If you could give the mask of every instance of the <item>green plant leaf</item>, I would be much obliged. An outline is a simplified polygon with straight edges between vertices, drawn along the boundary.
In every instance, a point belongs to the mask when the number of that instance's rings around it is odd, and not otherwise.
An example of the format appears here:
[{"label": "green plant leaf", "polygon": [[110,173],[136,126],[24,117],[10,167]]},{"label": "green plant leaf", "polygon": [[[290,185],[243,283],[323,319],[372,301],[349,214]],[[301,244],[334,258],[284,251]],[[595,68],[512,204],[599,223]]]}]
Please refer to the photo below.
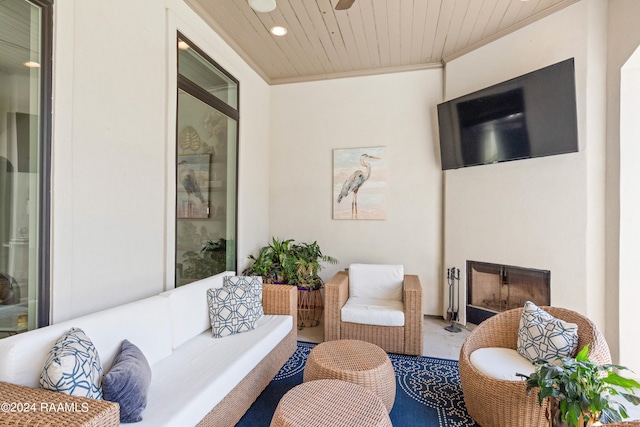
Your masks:
[{"label": "green plant leaf", "polygon": [[640,396],[634,395],[635,394],[625,393],[619,392],[618,394],[621,396],[626,400],[631,403],[635,405],[639,405],[640,403]]},{"label": "green plant leaf", "polygon": [[623,406],[617,410],[612,408],[607,408],[603,409],[600,415],[600,421],[604,422],[609,423],[619,422],[628,417],[626,411]]},{"label": "green plant leaf", "polygon": [[566,414],[566,418],[567,422],[574,426],[578,425],[579,419],[582,415],[582,408],[577,402],[573,402],[569,404],[568,403],[564,409],[562,403],[567,401],[563,400],[561,403],[561,409],[562,413]]},{"label": "green plant leaf", "polygon": [[583,347],[583,348],[577,355],[575,359],[577,361],[589,361],[588,356],[589,346],[588,344]]},{"label": "green plant leaf", "polygon": [[633,379],[623,377],[613,372],[609,372],[607,376],[602,380],[609,384],[615,385],[627,389],[640,388],[640,383]]}]

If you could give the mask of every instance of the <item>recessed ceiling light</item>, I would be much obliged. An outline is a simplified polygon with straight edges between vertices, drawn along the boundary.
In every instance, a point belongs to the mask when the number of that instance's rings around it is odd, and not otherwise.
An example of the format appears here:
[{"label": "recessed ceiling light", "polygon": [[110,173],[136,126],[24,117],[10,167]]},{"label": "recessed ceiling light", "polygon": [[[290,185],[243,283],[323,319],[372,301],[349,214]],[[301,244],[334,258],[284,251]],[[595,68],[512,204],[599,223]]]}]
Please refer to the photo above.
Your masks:
[{"label": "recessed ceiling light", "polygon": [[285,27],[279,26],[274,26],[270,30],[273,35],[279,36],[283,36],[287,34],[287,30]]},{"label": "recessed ceiling light", "polygon": [[181,50],[185,50],[189,49],[190,46],[184,41],[183,40],[179,40],[178,43],[178,48]]},{"label": "recessed ceiling light", "polygon": [[40,68],[41,65],[39,63],[32,61],[28,61],[23,64],[24,65],[29,68]]},{"label": "recessed ceiling light", "polygon": [[251,8],[258,12],[264,13],[273,11],[276,7],[276,0],[247,0]]}]

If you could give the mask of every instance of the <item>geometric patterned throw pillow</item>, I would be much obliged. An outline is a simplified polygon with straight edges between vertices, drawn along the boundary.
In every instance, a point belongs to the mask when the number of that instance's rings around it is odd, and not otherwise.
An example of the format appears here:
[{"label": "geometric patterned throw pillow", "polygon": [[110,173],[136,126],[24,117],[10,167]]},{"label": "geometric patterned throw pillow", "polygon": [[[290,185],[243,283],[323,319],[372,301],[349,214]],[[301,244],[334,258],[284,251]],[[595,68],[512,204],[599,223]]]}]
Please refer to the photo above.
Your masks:
[{"label": "geometric patterned throw pillow", "polygon": [[255,292],[252,286],[244,285],[228,286],[220,288],[212,288],[207,291],[207,295],[212,332],[214,338],[219,338],[247,331],[254,329],[256,321],[262,316],[255,312],[256,300]]},{"label": "geometric patterned throw pillow", "polygon": [[533,363],[538,359],[549,361],[562,357],[571,357],[575,354],[578,344],[578,325],[555,318],[531,302],[527,300],[521,317],[519,326],[517,348],[518,353]]},{"label": "geometric patterned throw pillow", "polygon": [[103,371],[97,351],[94,345],[84,332],[78,328],[72,328],[60,337],[53,346],[48,355],[41,373],[39,383],[45,389],[60,392],[70,395],[101,399],[103,394],[101,384]]},{"label": "geometric patterned throw pillow", "polygon": [[223,279],[223,286],[229,286],[246,285],[252,287],[252,289],[254,300],[254,312],[261,318],[263,314],[262,295],[262,276],[225,276]]}]

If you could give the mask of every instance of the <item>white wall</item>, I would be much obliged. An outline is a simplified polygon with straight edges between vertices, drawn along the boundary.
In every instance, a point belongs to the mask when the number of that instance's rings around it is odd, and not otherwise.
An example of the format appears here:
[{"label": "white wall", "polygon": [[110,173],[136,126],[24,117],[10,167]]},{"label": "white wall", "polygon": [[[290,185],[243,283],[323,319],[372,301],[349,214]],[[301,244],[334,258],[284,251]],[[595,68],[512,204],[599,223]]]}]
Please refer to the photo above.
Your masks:
[{"label": "white wall", "polygon": [[[270,233],[279,238],[307,242],[317,240],[323,252],[339,259],[339,265],[327,267],[321,274],[325,280],[353,262],[388,263],[403,264],[407,273],[419,275],[425,294],[425,313],[436,314],[441,312],[442,290],[439,285],[442,275],[441,252],[441,175],[437,145],[436,103],[441,102],[442,70],[436,69],[401,73],[285,85],[272,87],[272,99],[270,193]],[[332,220],[332,171],[333,149],[386,146],[389,177],[387,189],[387,220]]]},{"label": "white wall", "polygon": [[[640,44],[640,28],[637,24],[637,18],[640,14],[640,2],[633,0],[609,0],[608,52],[607,89],[608,94],[607,105],[607,204],[607,242],[606,246],[607,262],[607,314],[619,322],[607,322],[607,335],[614,359],[627,366],[640,367],[640,343],[632,338],[636,321],[634,304],[638,304],[637,277],[635,270],[638,251],[634,244],[633,239],[638,237],[632,233],[639,220],[633,209],[626,209],[625,203],[634,203],[635,188],[640,180],[637,169],[632,162],[637,162],[638,156],[632,157],[634,140],[629,135],[626,143],[621,140],[621,130],[633,132],[637,127],[635,118],[630,118],[626,125],[621,122],[620,112],[621,92],[621,69],[628,61],[632,54],[638,55],[637,49]],[[638,110],[638,100],[627,95],[629,111],[635,114]],[[625,197],[621,200],[621,180],[624,173],[628,190]],[[611,337],[619,337],[620,347],[613,345]],[[625,158],[629,163],[622,171],[621,162]],[[623,230],[621,222],[626,220],[627,229]],[[621,153],[623,143],[626,147],[626,153]],[[631,64],[627,64],[631,73]]]},{"label": "white wall", "polygon": [[269,101],[269,87],[198,17],[180,0],[141,0],[137,1],[67,0],[55,4],[53,161],[52,190],[52,317],[55,322],[156,293],[173,286],[173,231],[176,73],[175,48],[176,29],[180,30],[240,81],[240,155],[243,165],[240,176],[239,258],[243,257],[267,238],[268,217],[263,213],[267,202],[268,177],[264,162],[268,160],[269,117],[265,117]]},{"label": "white wall", "polygon": [[[578,309],[606,326],[607,338],[616,360],[624,315],[617,322],[619,303],[638,297],[630,285],[625,293],[618,291],[619,199],[619,96],[620,69],[640,42],[640,29],[634,19],[640,12],[638,0],[609,0],[608,100],[601,99],[605,2],[581,2],[447,64],[446,95],[451,98],[570,57],[576,57],[581,153],[446,172],[444,197],[436,144],[435,105],[441,101],[442,71],[435,70],[269,87],[181,0],[142,0],[136,1],[67,0],[55,4],[52,248],[52,315],[57,321],[152,294],[172,286],[173,219],[172,215],[175,69],[174,32],[179,29],[240,80],[239,270],[246,266],[246,258],[273,235],[305,241],[317,239],[325,252],[338,257],[342,263],[323,272],[325,278],[354,261],[401,262],[420,276],[427,295],[425,307],[430,314],[441,313],[446,306],[443,270],[452,265],[463,266],[467,258],[552,269],[553,303]],[[391,162],[387,221],[331,221],[331,149],[386,145]],[[608,107],[606,246],[602,240],[602,208],[600,197],[602,106]],[[481,202],[471,193],[484,189],[503,202],[496,208]],[[494,243],[479,243],[495,236],[485,231],[492,224],[504,225],[506,230]],[[512,236],[528,241],[526,247],[512,247]],[[606,247],[607,275],[603,280],[602,249]],[[535,202],[526,202],[514,193],[531,195]],[[440,224],[443,208],[447,224]],[[472,209],[477,215],[462,215]],[[439,248],[444,239],[445,255]]]},{"label": "white wall", "polygon": [[573,309],[587,315],[603,328],[605,323],[604,294],[604,165],[605,84],[604,71],[606,53],[606,3],[583,1],[446,64],[445,97],[450,99],[529,72],[571,57],[575,57],[579,143],[579,152],[569,154],[454,170],[445,172],[445,207],[444,252],[445,266],[456,265],[461,269],[461,283],[465,283],[466,260],[473,260],[551,270],[551,304]]},{"label": "white wall", "polygon": [[640,106],[640,49],[639,47],[622,69],[620,113],[620,257],[620,301],[619,308],[620,316],[619,329],[621,338],[620,343],[620,359],[622,364],[636,368],[640,367],[640,344],[637,339],[630,338],[637,335],[636,311],[640,301],[637,290],[638,272],[638,254],[640,254],[640,196],[638,192],[638,182],[640,182],[640,174],[637,163],[640,158],[640,130],[637,125],[637,113]]}]

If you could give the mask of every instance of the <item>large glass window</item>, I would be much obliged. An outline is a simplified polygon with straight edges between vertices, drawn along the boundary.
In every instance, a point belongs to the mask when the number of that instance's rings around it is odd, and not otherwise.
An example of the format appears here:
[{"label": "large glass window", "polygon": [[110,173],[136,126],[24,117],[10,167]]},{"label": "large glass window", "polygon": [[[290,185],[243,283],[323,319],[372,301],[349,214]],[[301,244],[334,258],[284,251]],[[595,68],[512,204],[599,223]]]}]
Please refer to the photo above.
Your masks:
[{"label": "large glass window", "polygon": [[178,36],[178,72],[176,170],[176,287],[228,270],[236,270],[236,194],[238,123],[238,82],[184,37]]},{"label": "large glass window", "polygon": [[51,96],[51,1],[2,0],[0,4],[0,338],[48,324],[49,320],[48,259],[49,163]]}]

